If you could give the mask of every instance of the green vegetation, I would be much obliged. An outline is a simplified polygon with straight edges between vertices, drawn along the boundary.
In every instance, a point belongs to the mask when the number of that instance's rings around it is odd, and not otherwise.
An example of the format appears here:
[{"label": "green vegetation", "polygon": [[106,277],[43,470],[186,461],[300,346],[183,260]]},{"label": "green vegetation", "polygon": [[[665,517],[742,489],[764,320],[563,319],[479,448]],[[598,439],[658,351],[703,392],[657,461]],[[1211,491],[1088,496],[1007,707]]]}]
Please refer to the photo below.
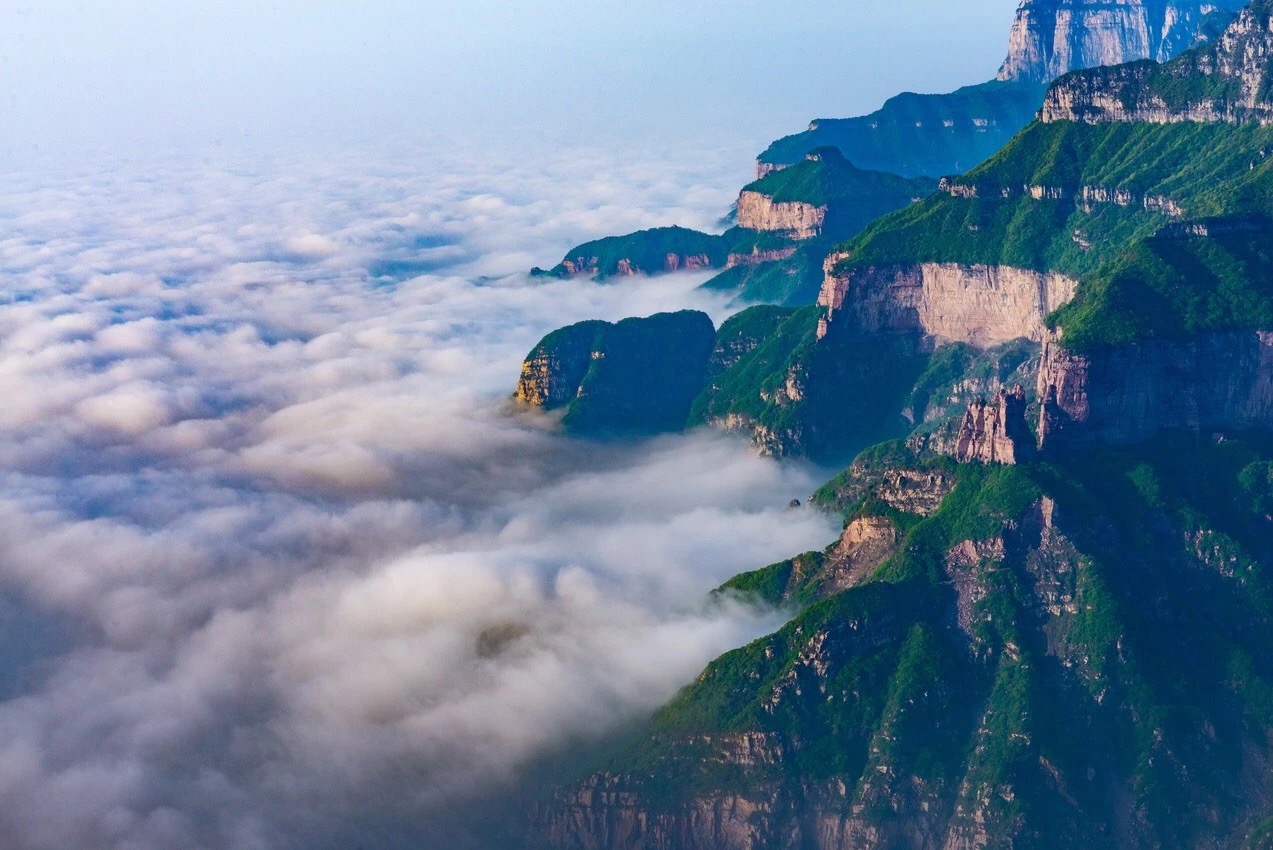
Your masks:
[{"label": "green vegetation", "polygon": [[[958,180],[958,185],[973,188],[977,197],[957,197],[943,193],[883,218],[839,248],[851,254],[841,267],[927,262],[1003,265],[1067,274],[1082,281],[1077,298],[1053,318],[1065,331],[1066,346],[1085,349],[1154,336],[1183,336],[1207,330],[1265,326],[1273,314],[1268,219],[1273,206],[1273,127],[1194,124],[1150,125],[1122,123],[1094,125],[1060,123],[1032,125],[994,158]],[[1169,198],[1191,217],[1183,222],[1146,206],[1145,199]],[[1061,191],[1061,198],[1035,199],[1025,189],[1032,186]],[[1082,201],[1084,186],[1109,193],[1106,199]]]},{"label": "green vegetation", "polygon": [[736,292],[739,300],[745,302],[804,306],[815,301],[823,279],[822,263],[830,243],[823,238],[798,244],[793,255],[783,259],[767,261],[753,265],[741,264],[724,271],[703,285],[708,289]]},{"label": "green vegetation", "polygon": [[808,131],[777,140],[759,158],[762,163],[785,164],[799,163],[809,151],[823,147],[835,147],[859,167],[911,176],[939,177],[943,175],[963,172],[988,158],[1033,119],[1042,102],[1045,88],[1036,84],[993,81],[944,94],[905,93],[890,99],[879,111],[866,116],[847,119],[818,119]]},{"label": "green vegetation", "polygon": [[[569,433],[590,436],[631,436],[679,430],[684,426],[690,403],[703,387],[716,331],[707,315],[694,311],[658,314],[644,319],[626,319],[615,324],[601,323],[599,328],[587,327],[595,332],[582,377],[574,383],[564,376],[564,385],[578,388],[567,402],[563,425]],[[652,351],[658,351],[659,357],[650,357]]]},{"label": "green vegetation", "polygon": [[817,206],[846,203],[884,209],[879,213],[869,214],[871,219],[932,193],[937,187],[937,181],[929,178],[906,178],[890,172],[865,170],[854,165],[836,148],[820,148],[810,152],[807,158],[786,168],[771,173],[745,187],[743,191],[753,191],[770,197],[776,202],[801,202]]},{"label": "green vegetation", "polygon": [[601,281],[623,272],[621,266],[625,263],[632,273],[654,274],[669,271],[668,258],[674,256],[682,266],[685,258],[698,258],[704,268],[718,268],[724,266],[737,230],[725,235],[715,235],[676,226],[644,230],[621,236],[608,237],[583,244],[572,249],[562,263],[550,270],[534,269],[531,274],[541,276],[568,277],[574,274],[589,274]]},{"label": "green vegetation", "polygon": [[858,448],[895,434],[902,427],[898,414],[908,389],[922,370],[927,356],[916,353],[906,340],[886,341],[848,340],[830,344],[816,342],[818,307],[799,308],[734,365],[714,376],[705,391],[694,401],[690,414],[690,424],[729,420],[749,424],[763,433],[766,447],[777,454],[802,452],[819,461],[842,462]]},{"label": "green vegetation", "polygon": [[[1117,823],[1135,823],[1137,836],[1155,847],[1268,846],[1269,828],[1249,826],[1263,818],[1273,700],[1273,660],[1264,649],[1273,637],[1273,520],[1264,512],[1273,484],[1273,449],[1236,441],[1211,446],[1165,440],[1131,451],[1106,451],[1057,463],[1018,467],[946,466],[958,485],[934,515],[911,522],[897,555],[866,584],[806,604],[781,631],[721,657],[653,719],[646,738],[605,767],[654,814],[679,812],[694,796],[737,797],[770,807],[760,839],[798,834],[803,822],[786,812],[853,815],[886,834],[898,821],[940,837],[964,822],[984,824],[993,846],[1114,848],[1122,845]],[[821,555],[809,554],[736,579],[725,587],[776,599],[792,576],[816,568]],[[900,444],[888,444],[858,460],[859,469],[917,462]],[[739,760],[723,742],[743,732],[770,754]],[[852,488],[844,475],[825,491],[830,500]]]}]

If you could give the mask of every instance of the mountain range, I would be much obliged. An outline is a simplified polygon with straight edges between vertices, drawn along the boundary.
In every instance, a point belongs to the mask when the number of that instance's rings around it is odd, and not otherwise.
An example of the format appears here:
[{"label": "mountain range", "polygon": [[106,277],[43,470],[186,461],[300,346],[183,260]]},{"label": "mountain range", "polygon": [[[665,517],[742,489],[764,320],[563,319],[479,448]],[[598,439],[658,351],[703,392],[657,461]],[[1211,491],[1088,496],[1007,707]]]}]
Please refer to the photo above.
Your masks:
[{"label": "mountain range", "polygon": [[[848,134],[824,121],[762,154],[759,179],[740,193],[735,227],[720,236],[661,230],[583,246],[549,274],[623,275],[691,267],[723,269],[710,284],[756,302],[717,327],[694,311],[562,328],[527,357],[516,394],[522,403],[563,411],[562,427],[583,437],[633,436],[707,426],[746,433],[759,451],[844,466],[807,506],[841,517],[844,532],[826,547],[734,578],[715,593],[790,612],[782,630],[717,659],[636,735],[542,798],[531,816],[534,846],[596,850],[848,850],[852,848],[1273,848],[1273,341],[1273,0],[1239,4],[1023,0],[998,81],[928,102],[987,116],[987,104],[1038,86],[1032,115],[958,176],[927,171],[935,136],[917,133],[888,146],[906,167],[859,156],[871,117]],[[968,154],[967,134],[948,132],[940,146],[948,163]]]}]

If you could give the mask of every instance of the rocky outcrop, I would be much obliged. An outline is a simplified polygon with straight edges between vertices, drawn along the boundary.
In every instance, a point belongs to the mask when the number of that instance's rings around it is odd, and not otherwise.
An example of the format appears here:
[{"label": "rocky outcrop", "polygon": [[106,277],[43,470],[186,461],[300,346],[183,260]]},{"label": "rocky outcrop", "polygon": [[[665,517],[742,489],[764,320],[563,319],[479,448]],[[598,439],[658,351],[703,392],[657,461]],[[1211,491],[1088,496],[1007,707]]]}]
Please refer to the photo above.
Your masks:
[{"label": "rocky outcrop", "polygon": [[769,196],[753,191],[743,191],[739,197],[737,208],[737,222],[740,227],[760,231],[782,233],[798,240],[812,239],[821,234],[827,215],[827,207],[801,202],[776,202]]},{"label": "rocky outcrop", "polygon": [[1273,123],[1273,96],[1267,74],[1273,54],[1273,4],[1260,0],[1242,11],[1228,28],[1207,48],[1190,52],[1161,67],[1152,63],[1139,63],[1072,74],[1058,81],[1047,93],[1040,118],[1045,122],[1076,121],[1088,123],[1129,122],[1162,124],[1192,122],[1211,123]]},{"label": "rocky outcrop", "polygon": [[993,198],[1007,200],[1024,196],[1037,200],[1058,200],[1073,199],[1078,207],[1091,214],[1099,206],[1139,207],[1151,212],[1156,212],[1172,217],[1182,217],[1186,212],[1177,201],[1159,194],[1149,193],[1137,193],[1126,189],[1092,185],[1075,187],[1025,184],[1017,186],[984,185],[974,182],[963,182],[956,178],[943,178],[939,185],[939,191],[959,199]]},{"label": "rocky outcrop", "polygon": [[977,462],[1011,465],[1031,457],[1035,446],[1034,436],[1028,426],[1026,416],[1027,399],[1024,388],[1019,385],[1009,391],[1002,391],[990,402],[980,399],[971,404],[956,438],[955,457],[960,462]]},{"label": "rocky outcrop", "polygon": [[727,256],[726,270],[741,266],[753,267],[772,262],[776,262],[788,259],[795,254],[797,249],[793,247],[763,250],[758,247],[747,253],[732,253]]},{"label": "rocky outcrop", "polygon": [[1097,443],[1124,445],[1139,442],[1165,431],[1184,431],[1201,434],[1273,429],[1273,331],[1234,331],[1202,334],[1187,340],[1147,340],[1087,353],[1070,352],[1054,337],[1045,341],[1037,388],[1042,402],[1038,437],[1044,451],[1058,451],[1069,447]]},{"label": "rocky outcrop", "polygon": [[1163,62],[1194,45],[1208,16],[1219,11],[1233,11],[1244,5],[1240,0],[1022,0],[1011,33],[1008,55],[999,72],[998,79],[1047,82],[1073,70],[1121,64],[1146,59]]},{"label": "rocky outcrop", "polygon": [[1041,341],[1045,335],[1044,317],[1073,297],[1078,283],[1062,275],[1008,267],[944,263],[858,268],[841,271],[836,268],[845,255],[832,255],[827,262],[827,275],[818,303],[825,311],[818,332],[819,340],[841,329],[850,332],[919,332],[932,348],[949,342],[963,342],[984,349],[1020,338]]}]

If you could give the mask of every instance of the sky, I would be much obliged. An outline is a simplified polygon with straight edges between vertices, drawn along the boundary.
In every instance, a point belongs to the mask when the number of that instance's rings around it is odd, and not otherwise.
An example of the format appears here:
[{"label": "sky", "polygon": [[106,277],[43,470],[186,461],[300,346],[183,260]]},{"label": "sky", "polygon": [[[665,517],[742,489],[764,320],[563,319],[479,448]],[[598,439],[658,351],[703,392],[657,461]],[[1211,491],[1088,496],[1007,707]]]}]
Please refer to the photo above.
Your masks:
[{"label": "sky", "polygon": [[811,119],[867,112],[899,90],[939,91],[992,78],[1004,53],[1014,0],[951,3],[938,0],[802,0],[781,4],[751,0],[468,0],[456,3],[433,0],[184,0],[180,3],[137,0],[1,0],[0,5],[0,102],[6,109],[0,141],[9,152],[49,146],[76,150],[209,142],[260,145],[319,136],[351,141],[392,134],[529,145],[539,138],[601,140],[634,135],[657,140],[724,136],[758,143],[801,128]]},{"label": "sky", "polygon": [[529,278],[581,241],[663,224],[713,228],[747,178],[759,144],[816,116],[870,109],[896,88],[945,89],[990,77],[999,61],[1012,9],[1005,4],[802,4],[781,13],[757,3],[249,3],[115,1],[0,4],[0,152],[0,662],[0,845],[8,850],[320,850],[358,846],[504,849],[473,829],[543,768],[640,722],[719,654],[774,629],[783,614],[708,596],[728,577],[832,542],[837,524],[814,510],[787,510],[835,471],[758,457],[744,441],[708,431],[611,446],[569,439],[509,399],[525,351],[564,323],[696,307],[719,322],[737,307],[699,288],[703,273],[605,284]]}]

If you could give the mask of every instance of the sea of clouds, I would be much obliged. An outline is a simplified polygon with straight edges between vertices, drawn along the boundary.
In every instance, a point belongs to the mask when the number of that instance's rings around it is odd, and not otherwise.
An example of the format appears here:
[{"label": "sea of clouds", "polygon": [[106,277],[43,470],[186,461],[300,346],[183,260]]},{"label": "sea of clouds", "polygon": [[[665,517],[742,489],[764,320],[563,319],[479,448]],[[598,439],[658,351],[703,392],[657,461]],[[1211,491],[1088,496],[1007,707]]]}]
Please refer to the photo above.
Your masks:
[{"label": "sea of clouds", "polygon": [[601,286],[585,281],[534,282],[518,270],[553,263],[575,241],[657,224],[711,227],[737,191],[739,149],[603,152],[569,148],[539,157],[449,154],[440,148],[311,155],[176,157],[12,169],[0,185],[0,745],[0,846],[14,850],[478,846],[470,803],[509,796],[532,765],[544,766],[647,715],[717,655],[775,626],[773,613],[705,602],[706,592],[733,574],[827,543],[834,532],[825,518],[784,508],[818,484],[819,471],[754,457],[740,441],[706,433],[613,446],[570,441],[508,400],[522,356],[549,329],[584,318],[617,318],[691,306],[725,317],[725,301],[694,289],[703,277],[675,276]]}]

